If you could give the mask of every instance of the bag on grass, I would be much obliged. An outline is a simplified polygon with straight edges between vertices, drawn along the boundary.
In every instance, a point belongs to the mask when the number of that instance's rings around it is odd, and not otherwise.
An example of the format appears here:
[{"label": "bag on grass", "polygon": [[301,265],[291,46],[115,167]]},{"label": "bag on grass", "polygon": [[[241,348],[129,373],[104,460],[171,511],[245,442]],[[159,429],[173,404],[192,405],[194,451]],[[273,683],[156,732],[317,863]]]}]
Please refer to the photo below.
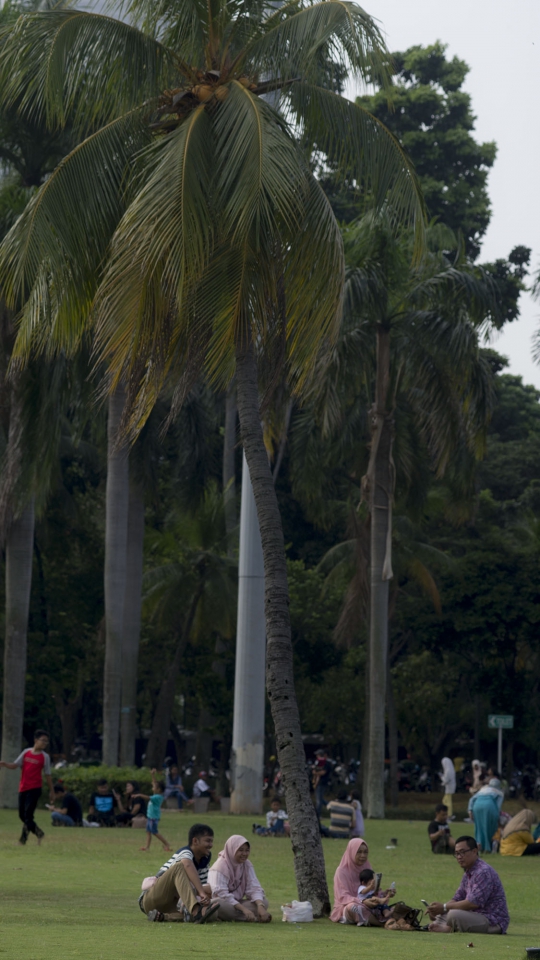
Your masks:
[{"label": "bag on grass", "polygon": [[404,929],[419,930],[423,916],[423,910],[408,906],[404,902],[400,901],[393,905],[392,911],[394,920],[398,922],[399,926],[395,927],[388,927],[388,929]]},{"label": "bag on grass", "polygon": [[280,906],[284,917],[282,917],[283,922],[301,923],[313,921],[313,909],[310,901],[301,902],[294,899],[291,903]]}]

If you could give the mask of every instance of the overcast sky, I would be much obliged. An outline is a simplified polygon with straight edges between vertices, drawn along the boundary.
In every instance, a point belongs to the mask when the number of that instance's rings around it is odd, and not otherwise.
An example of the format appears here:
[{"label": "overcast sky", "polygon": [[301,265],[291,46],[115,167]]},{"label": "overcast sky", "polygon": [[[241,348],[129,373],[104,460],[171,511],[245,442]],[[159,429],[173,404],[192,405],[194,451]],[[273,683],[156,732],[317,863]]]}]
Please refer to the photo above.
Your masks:
[{"label": "overcast sky", "polygon": [[[448,45],[448,54],[465,60],[471,68],[465,88],[471,94],[473,111],[477,118],[474,136],[481,142],[496,141],[498,154],[487,183],[492,205],[492,219],[485,237],[480,260],[490,261],[507,255],[514,246],[521,244],[532,248],[532,267],[537,272],[540,266],[540,116],[538,104],[540,89],[540,0],[450,0],[360,0],[367,12],[382,23],[390,51],[402,51],[415,44],[428,45],[439,39]],[[525,293],[520,300],[521,318],[506,329],[492,345],[510,359],[510,371],[522,375],[526,383],[532,383],[540,389],[540,367],[532,363],[531,337],[540,321],[540,304]]]}]

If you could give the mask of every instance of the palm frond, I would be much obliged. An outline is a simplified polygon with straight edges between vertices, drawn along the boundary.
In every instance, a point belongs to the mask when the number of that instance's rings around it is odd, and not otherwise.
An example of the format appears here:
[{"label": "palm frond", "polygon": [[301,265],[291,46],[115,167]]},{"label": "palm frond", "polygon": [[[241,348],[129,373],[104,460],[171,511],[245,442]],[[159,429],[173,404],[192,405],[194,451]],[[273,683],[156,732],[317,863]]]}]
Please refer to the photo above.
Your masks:
[{"label": "palm frond", "polygon": [[368,76],[382,83],[389,83],[389,57],[382,34],[372,18],[358,5],[347,0],[324,0],[314,3],[304,3],[292,0],[279,6],[264,23],[264,33],[247,44],[240,61],[249,70],[264,71],[267,75],[286,80],[295,76],[313,80],[320,75],[319,53],[323,52],[327,62],[343,63],[353,77],[364,79]]},{"label": "palm frond", "polygon": [[46,121],[52,127],[64,125],[69,120],[75,128],[87,131],[99,124],[107,123],[157,95],[179,75],[169,49],[127,23],[98,14],[75,10],[55,9],[50,11],[22,15],[10,30],[4,32],[0,40],[0,107],[17,108],[20,114]]},{"label": "palm frond", "polygon": [[405,226],[412,229],[414,236],[414,255],[418,259],[424,247],[426,217],[423,197],[412,163],[398,141],[382,123],[362,106],[319,86],[299,81],[291,87],[289,98],[289,113],[303,129],[305,135],[328,159],[335,166],[338,173],[354,180],[357,188],[371,198],[375,210],[385,210],[393,230]]},{"label": "palm frond", "polygon": [[24,303],[15,352],[16,357],[26,357],[34,345],[49,352],[65,349],[70,350],[81,335],[92,302],[100,266],[113,232],[123,211],[123,183],[128,165],[150,138],[139,108],[98,130],[75,148],[59,165],[51,176],[33,197],[0,246],[0,282],[7,301],[15,308]]}]

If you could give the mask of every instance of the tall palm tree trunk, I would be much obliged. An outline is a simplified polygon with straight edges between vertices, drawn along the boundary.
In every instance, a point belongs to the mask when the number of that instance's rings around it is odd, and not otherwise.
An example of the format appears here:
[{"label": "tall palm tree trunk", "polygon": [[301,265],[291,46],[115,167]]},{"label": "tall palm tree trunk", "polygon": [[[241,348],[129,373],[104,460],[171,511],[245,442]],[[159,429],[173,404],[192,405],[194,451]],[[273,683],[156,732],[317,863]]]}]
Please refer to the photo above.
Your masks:
[{"label": "tall palm tree trunk", "polygon": [[141,486],[133,481],[130,484],[128,514],[126,576],[123,623],[121,705],[120,742],[120,764],[131,766],[135,763],[136,709],[138,660],[141,619],[144,534],[144,494]]},{"label": "tall palm tree trunk", "polygon": [[253,348],[250,342],[238,345],[236,355],[237,399],[242,437],[256,504],[263,550],[265,577],[265,611],[267,642],[266,680],[276,737],[277,752],[286,792],[297,886],[300,900],[311,900],[315,916],[328,915],[330,907],[323,854],[318,822],[310,794],[298,707],[294,687],[293,660],[286,561],[280,512],[260,423],[257,369]]},{"label": "tall palm tree trunk", "polygon": [[[34,529],[34,502],[32,498],[17,519],[12,520],[6,539],[6,601],[5,624],[2,739],[1,755],[4,760],[13,761],[21,751],[25,697],[25,680],[27,660],[27,635],[32,572]],[[18,776],[3,768],[0,772],[0,807],[17,808]]]},{"label": "tall palm tree trunk", "polygon": [[222,477],[224,496],[225,521],[227,534],[229,539],[228,548],[229,557],[234,554],[234,548],[230,536],[235,528],[237,521],[236,511],[235,458],[237,413],[236,386],[234,380],[230,385],[226,394]]},{"label": "tall palm tree trunk", "polygon": [[392,576],[391,560],[392,504],[394,483],[392,454],[393,436],[393,417],[387,408],[390,362],[390,331],[388,326],[379,323],[377,330],[377,366],[375,403],[371,411],[372,437],[367,477],[371,518],[370,621],[369,657],[370,661],[369,731],[368,752],[367,813],[368,818],[384,818],[385,705],[388,646],[388,617],[389,583]]},{"label": "tall palm tree trunk", "polygon": [[116,766],[118,762],[122,669],[123,623],[126,581],[127,540],[129,493],[128,446],[118,444],[119,429],[125,401],[125,390],[120,386],[109,398],[108,415],[108,448],[107,471],[104,587],[105,607],[105,654],[103,700],[103,762],[107,765]]},{"label": "tall palm tree trunk", "polygon": [[146,766],[160,768],[164,759],[172,714],[176,689],[176,685],[186,645],[189,639],[198,604],[204,588],[204,581],[202,576],[199,584],[193,596],[180,632],[178,636],[174,658],[165,671],[161,685],[146,752],[145,762]]},{"label": "tall palm tree trunk", "polygon": [[388,722],[389,755],[390,761],[390,803],[392,807],[396,808],[399,803],[398,766],[398,732],[396,710],[392,679],[390,671],[390,664],[388,664],[387,675],[387,700]]}]

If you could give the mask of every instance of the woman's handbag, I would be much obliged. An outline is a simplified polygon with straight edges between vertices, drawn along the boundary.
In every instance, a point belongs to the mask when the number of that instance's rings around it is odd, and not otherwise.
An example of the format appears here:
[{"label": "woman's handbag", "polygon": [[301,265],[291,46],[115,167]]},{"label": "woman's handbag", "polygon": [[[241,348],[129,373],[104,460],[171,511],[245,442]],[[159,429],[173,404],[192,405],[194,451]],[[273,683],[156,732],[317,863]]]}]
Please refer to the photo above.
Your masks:
[{"label": "woman's handbag", "polygon": [[393,916],[385,924],[385,929],[410,930],[417,930],[421,929],[421,921],[423,917],[423,910],[411,907],[400,901],[393,905]]}]

